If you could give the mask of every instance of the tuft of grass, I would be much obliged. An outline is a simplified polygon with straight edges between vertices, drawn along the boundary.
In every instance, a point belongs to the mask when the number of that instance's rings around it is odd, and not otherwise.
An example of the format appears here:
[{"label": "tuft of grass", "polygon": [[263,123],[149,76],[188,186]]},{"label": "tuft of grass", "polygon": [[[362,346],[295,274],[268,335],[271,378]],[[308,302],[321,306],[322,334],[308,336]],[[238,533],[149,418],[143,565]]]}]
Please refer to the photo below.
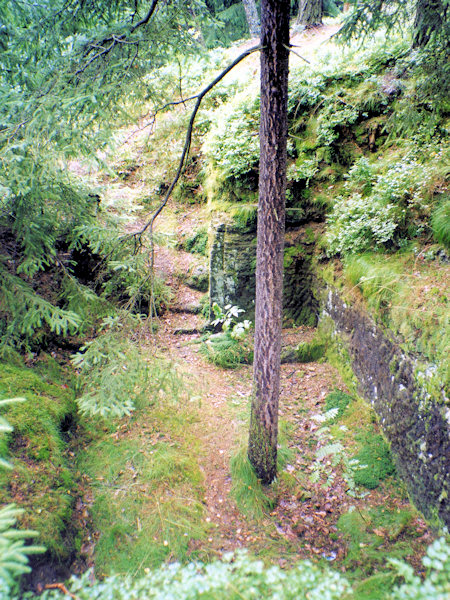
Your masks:
[{"label": "tuft of grass", "polygon": [[366,466],[355,472],[354,480],[356,484],[366,487],[368,489],[374,489],[384,480],[389,476],[395,474],[396,470],[389,447],[382,436],[369,431],[356,437],[364,444],[360,450],[353,458],[358,460],[361,466]]},{"label": "tuft of grass", "polygon": [[240,511],[244,514],[259,520],[273,508],[274,504],[273,500],[266,494],[260,481],[257,477],[247,455],[247,445],[241,447],[232,455],[230,464],[232,480],[232,494]]},{"label": "tuft of grass", "polygon": [[303,363],[314,362],[318,360],[324,356],[326,349],[326,345],[321,339],[315,338],[310,342],[303,342],[298,345],[295,351],[296,358],[298,362]]},{"label": "tuft of grass", "polygon": [[207,360],[219,367],[233,369],[238,367],[243,364],[251,364],[253,360],[253,351],[247,339],[239,340],[232,338],[228,331],[212,335],[205,339],[202,344],[200,350]]},{"label": "tuft of grass", "polygon": [[[232,480],[232,494],[240,511],[244,514],[256,519],[261,519],[275,506],[276,500],[274,499],[276,495],[277,484],[275,482],[270,488],[262,485],[255,472],[248,458],[247,451],[247,444],[242,443],[234,453],[231,458],[230,465]],[[292,432],[292,424],[285,421],[279,421],[279,429],[277,459],[277,472],[281,473],[288,462],[292,458],[293,452],[288,446],[288,440]]]},{"label": "tuft of grass", "polygon": [[450,199],[447,198],[445,201],[442,201],[432,214],[431,223],[433,233],[436,240],[448,250],[450,249]]},{"label": "tuft of grass", "polygon": [[[27,401],[23,403],[12,404],[4,409],[3,415],[15,430],[4,438],[5,450],[14,467],[12,472],[0,471],[0,503],[16,503],[25,511],[19,520],[21,527],[40,531],[39,543],[44,545],[50,553],[63,560],[72,551],[64,537],[72,512],[73,499],[71,494],[74,484],[72,472],[66,459],[67,433],[74,420],[76,410],[70,377],[49,356],[40,361],[38,369],[31,369],[19,364],[2,363],[0,370],[0,399],[22,395]],[[56,382],[50,383],[53,378]]]}]

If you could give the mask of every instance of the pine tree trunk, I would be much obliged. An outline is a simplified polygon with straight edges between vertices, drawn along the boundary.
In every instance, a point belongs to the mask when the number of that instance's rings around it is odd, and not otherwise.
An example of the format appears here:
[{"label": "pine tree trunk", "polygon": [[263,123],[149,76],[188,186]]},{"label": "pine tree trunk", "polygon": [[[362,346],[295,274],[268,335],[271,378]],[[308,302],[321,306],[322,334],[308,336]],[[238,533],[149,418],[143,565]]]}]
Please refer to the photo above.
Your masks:
[{"label": "pine tree trunk", "polygon": [[307,28],[322,25],[323,11],[323,0],[300,0],[299,5],[299,9],[296,22],[296,25],[303,25]]},{"label": "pine tree trunk", "polygon": [[265,483],[271,483],[276,475],[278,422],[278,406],[280,382],[280,366],[282,306],[283,258],[285,211],[287,120],[287,104],[289,45],[289,22],[290,0],[262,0],[261,19],[261,105],[259,191],[257,243],[255,333],[254,354],[253,393],[249,437],[248,455],[258,477]]},{"label": "pine tree trunk", "polygon": [[256,0],[242,0],[244,7],[246,15],[247,22],[249,27],[250,35],[253,37],[260,37],[260,22],[255,1]]},{"label": "pine tree trunk", "polygon": [[413,47],[423,47],[427,45],[434,32],[436,34],[440,33],[443,26],[447,19],[447,13],[448,7],[443,5],[442,0],[417,0],[415,18],[413,30]]}]

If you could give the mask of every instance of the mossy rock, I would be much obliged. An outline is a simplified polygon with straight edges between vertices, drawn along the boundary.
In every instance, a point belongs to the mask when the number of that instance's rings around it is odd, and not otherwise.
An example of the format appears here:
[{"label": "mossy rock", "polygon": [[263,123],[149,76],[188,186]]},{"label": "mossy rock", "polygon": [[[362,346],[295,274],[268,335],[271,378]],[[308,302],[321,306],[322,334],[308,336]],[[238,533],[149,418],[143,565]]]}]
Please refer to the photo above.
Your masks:
[{"label": "mossy rock", "polygon": [[[67,557],[70,551],[64,538],[64,534],[71,517],[73,501],[71,493],[74,481],[66,456],[66,438],[75,418],[76,408],[69,375],[64,376],[63,372],[51,358],[35,369],[3,363],[0,369],[0,399],[22,396],[27,402],[9,405],[1,414],[15,430],[2,441],[4,452],[13,465],[12,472],[0,472],[0,503],[14,502],[26,511],[21,519],[21,526],[40,532],[39,542],[60,559]],[[58,383],[49,383],[54,378]]]}]

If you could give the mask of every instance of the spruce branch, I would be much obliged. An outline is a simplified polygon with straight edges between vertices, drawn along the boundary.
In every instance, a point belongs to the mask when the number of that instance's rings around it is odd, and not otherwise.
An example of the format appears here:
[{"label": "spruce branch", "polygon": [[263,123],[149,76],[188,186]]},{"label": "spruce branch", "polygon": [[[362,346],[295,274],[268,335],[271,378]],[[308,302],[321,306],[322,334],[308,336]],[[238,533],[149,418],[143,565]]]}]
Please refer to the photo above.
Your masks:
[{"label": "spruce branch", "polygon": [[[92,42],[87,45],[84,57],[87,58],[91,53],[96,51],[75,73],[73,78],[76,78],[83,74],[89,66],[100,58],[105,57],[119,44],[127,44],[139,46],[139,42],[135,41],[129,41],[126,34],[117,35],[113,34],[98,42]],[[155,11],[159,0],[153,0],[153,1],[146,15],[139,21],[129,29],[129,35],[133,34],[138,28],[144,26],[149,22]]]}]

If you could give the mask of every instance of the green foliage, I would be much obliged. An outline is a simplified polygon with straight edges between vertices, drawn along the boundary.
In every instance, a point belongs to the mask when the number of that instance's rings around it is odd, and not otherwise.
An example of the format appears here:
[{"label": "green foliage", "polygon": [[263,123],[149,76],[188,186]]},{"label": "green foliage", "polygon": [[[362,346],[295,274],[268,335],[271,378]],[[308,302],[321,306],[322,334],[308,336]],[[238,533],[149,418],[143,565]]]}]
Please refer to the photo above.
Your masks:
[{"label": "green foliage", "polygon": [[231,456],[230,466],[232,481],[232,494],[240,511],[244,514],[252,517],[258,519],[262,518],[274,505],[273,501],[264,490],[247,456],[247,447],[242,446]]},{"label": "green foliage", "polygon": [[[201,474],[197,466],[196,441],[189,436],[176,442],[172,437],[180,432],[181,414],[178,415],[178,423],[170,433],[161,432],[161,412],[159,410],[160,424],[155,426],[153,418],[148,414],[148,427],[141,437],[123,436],[119,438],[103,437],[91,444],[80,466],[92,480],[94,500],[91,512],[95,529],[101,533],[96,545],[95,561],[97,573],[103,575],[115,572],[140,576],[149,568],[157,567],[170,557],[174,560],[185,560],[189,551],[189,545],[205,536],[204,511],[200,501],[202,496]],[[166,423],[172,422],[167,414]],[[152,442],[147,445],[148,438]]]},{"label": "green foliage", "polygon": [[329,411],[333,409],[337,409],[336,420],[340,419],[353,399],[352,397],[339,389],[335,389],[335,390],[327,395],[325,399],[325,410]]},{"label": "green foliage", "polygon": [[326,350],[326,346],[324,342],[317,337],[310,342],[303,342],[298,345],[295,350],[295,356],[297,361],[303,363],[314,362],[318,360],[324,356]]},{"label": "green foliage", "polygon": [[410,510],[390,510],[382,506],[359,511],[352,506],[349,511],[341,515],[337,523],[338,528],[344,535],[348,550],[345,562],[346,568],[352,570],[355,577],[362,574],[366,576],[370,575],[375,571],[381,571],[385,568],[387,551],[384,546],[389,541],[389,556],[398,559],[411,554],[411,548],[407,541],[403,540],[401,534],[406,532],[413,525],[414,513]]},{"label": "green foliage", "polygon": [[[349,583],[341,574],[320,567],[310,561],[302,561],[289,570],[275,566],[265,567],[264,563],[251,557],[244,551],[224,555],[222,560],[209,563],[191,563],[185,566],[174,563],[148,573],[140,579],[116,576],[107,578],[101,582],[93,581],[89,571],[80,578],[73,577],[68,585],[69,591],[82,600],[95,600],[112,596],[117,600],[129,600],[136,597],[146,600],[163,600],[169,596],[175,600],[249,600],[255,598],[276,598],[280,600],[341,600],[345,598],[370,598],[374,600],[407,600],[446,600],[449,592],[450,546],[443,537],[431,544],[423,561],[427,574],[424,580],[414,575],[412,568],[406,563],[397,559],[391,559],[392,570],[385,575],[391,589],[385,596],[385,588],[380,588],[378,597],[368,595],[366,586],[365,595],[354,594]],[[43,592],[42,600],[55,600],[61,596],[59,591],[52,590]],[[392,586],[395,575],[404,579],[406,583]],[[380,556],[381,566],[385,566],[385,556],[381,551]],[[402,549],[397,549],[397,554],[403,554]],[[356,591],[360,585],[355,584]]]},{"label": "green foliage", "polygon": [[201,351],[208,360],[219,367],[226,368],[236,368],[242,364],[248,364],[252,362],[253,358],[253,350],[250,338],[250,326],[251,324],[249,320],[238,321],[239,314],[246,311],[235,306],[227,305],[222,309],[217,303],[213,303],[211,309],[215,319],[210,323],[215,327],[220,326],[223,332],[205,336],[202,341]]},{"label": "green foliage", "polygon": [[450,546],[447,540],[443,537],[436,540],[428,547],[426,555],[422,560],[423,564],[427,571],[427,577],[423,580],[415,575],[412,568],[405,564],[395,559],[389,559],[390,564],[394,567],[398,574],[405,579],[405,583],[393,590],[392,600],[427,600],[431,598],[435,600],[445,600],[450,595]]},{"label": "green foliage", "polygon": [[[69,387],[70,378],[59,369],[62,382],[50,383],[46,381],[47,377],[21,365],[3,363],[0,375],[0,397],[23,394],[28,402],[7,405],[5,414],[14,431],[8,434],[6,439],[10,454],[14,459],[14,494],[8,483],[11,479],[9,474],[0,473],[0,503],[13,502],[17,494],[21,499],[21,508],[26,509],[19,521],[27,528],[40,531],[40,540],[52,554],[62,559],[67,556],[70,550],[67,546],[63,535],[71,516],[73,499],[71,495],[73,483],[72,475],[67,463],[65,438],[67,429],[73,421],[75,409],[72,392]],[[47,372],[46,366],[41,366],[42,371]],[[47,362],[52,363],[50,357]]]},{"label": "green foliage", "polygon": [[189,237],[188,237],[184,243],[184,247],[188,252],[200,254],[204,256],[208,255],[207,254],[208,238],[208,231],[206,227],[202,227],[196,231]]},{"label": "green foliage", "polygon": [[[30,345],[30,339],[41,329],[64,335],[78,329],[87,315],[73,308],[68,309],[58,295],[64,297],[67,279],[71,280],[73,297],[74,289],[72,250],[81,246],[86,238],[82,232],[94,222],[98,207],[97,199],[69,173],[79,165],[69,164],[70,159],[87,157],[96,165],[111,149],[112,131],[135,119],[144,102],[151,102],[153,108],[167,102],[167,87],[179,80],[179,72],[164,73],[162,68],[182,50],[186,56],[193,47],[198,50],[191,28],[196,10],[203,10],[203,22],[206,26],[210,18],[201,1],[159,3],[146,27],[149,5],[147,1],[81,2],[76,0],[35,3],[27,7],[12,0],[5,0],[0,7],[1,37],[0,73],[0,237],[2,241],[0,296],[0,309],[6,317],[6,333],[14,346]],[[111,272],[118,283],[133,293],[137,286],[135,273],[124,257],[112,257]],[[52,294],[42,294],[42,280],[50,272]],[[27,301],[21,306],[17,300],[23,294]]]},{"label": "green foliage", "polygon": [[233,2],[216,0],[213,2],[208,2],[207,5],[215,17],[216,21],[207,27],[203,26],[202,30],[205,43],[209,49],[217,45],[229,45],[232,41],[240,39],[248,36],[248,26],[242,2]]},{"label": "green foliage", "polygon": [[45,552],[45,548],[41,546],[26,544],[26,540],[39,535],[37,531],[18,529],[16,528],[17,518],[25,511],[17,508],[15,504],[8,504],[0,509],[0,583],[2,590],[7,592],[14,588],[17,581],[21,575],[32,571],[28,564],[30,555],[39,554]]},{"label": "green foliage", "polygon": [[385,33],[390,34],[403,30],[410,25],[414,17],[414,22],[412,30],[414,45],[424,47],[428,45],[433,48],[442,49],[448,49],[448,34],[450,26],[446,0],[434,2],[426,0],[419,0],[415,3],[405,2],[398,0],[389,1],[383,0],[355,0],[353,10],[349,11],[340,34],[341,38],[347,41],[353,38],[360,39],[381,29]]},{"label": "green foliage", "polygon": [[[375,247],[387,247],[393,244],[398,247],[405,239],[414,237],[421,233],[426,225],[432,204],[430,193],[434,181],[439,174],[436,164],[423,164],[407,156],[403,160],[389,165],[384,173],[377,173],[377,165],[368,163],[366,157],[359,160],[349,172],[345,188],[348,194],[337,198],[332,212],[328,218],[328,229],[327,238],[329,255],[360,252]],[[361,185],[361,178],[366,178],[366,183]]]},{"label": "green foliage", "polygon": [[368,253],[347,259],[345,265],[345,276],[350,284],[360,290],[368,306],[379,320],[401,338],[405,349],[412,352],[419,352],[425,361],[434,365],[426,377],[423,372],[429,367],[418,367],[417,380],[420,387],[438,403],[442,401],[442,394],[448,380],[449,359],[448,354],[448,298],[445,286],[446,268],[436,268],[436,262],[432,252],[429,260],[425,259],[425,252],[416,250],[394,255],[372,254]]},{"label": "green foliage", "polygon": [[450,200],[444,199],[433,212],[431,222],[433,233],[436,240],[448,250],[450,250]]},{"label": "green foliage", "polygon": [[230,331],[216,334],[208,336],[203,340],[201,347],[201,351],[208,360],[217,366],[224,368],[228,368],[233,369],[238,367],[243,364],[250,364],[253,359],[253,350],[249,339],[237,339],[232,337]]},{"label": "green foliage", "polygon": [[62,309],[37,294],[31,285],[19,277],[13,275],[0,264],[0,310],[6,316],[4,326],[0,326],[0,330],[3,335],[2,345],[7,344],[20,347],[22,344],[29,348],[36,345],[36,333],[39,329],[47,328],[53,333],[59,336],[73,334],[77,331],[81,323],[80,315],[70,310]]},{"label": "green foliage", "polygon": [[[321,568],[309,561],[303,561],[290,570],[284,570],[277,566],[266,567],[262,561],[252,558],[244,551],[226,554],[223,559],[208,564],[200,563],[192,563],[186,566],[175,563],[149,573],[141,579],[111,577],[102,582],[90,583],[88,574],[79,579],[74,578],[71,582],[70,589],[81,600],[94,600],[114,594],[115,600],[126,600],[137,597],[147,600],[169,598],[176,600],[248,600],[254,598],[276,598],[280,600],[338,600],[351,591],[349,584],[341,574]],[[56,598],[55,592],[46,592],[42,596],[43,600]]]},{"label": "green foliage", "polygon": [[[333,423],[338,416],[339,408],[333,408],[324,413],[312,416],[313,420],[322,425],[315,433],[318,439],[319,445],[315,453],[315,460],[311,466],[311,474],[310,479],[313,484],[322,481],[322,489],[326,489],[330,487],[335,479],[336,475],[336,467],[340,466],[342,469],[342,477],[347,485],[347,495],[354,497],[363,497],[356,491],[356,486],[355,475],[362,467],[357,459],[349,457],[348,453],[343,443],[335,438],[331,431],[329,424]],[[344,426],[340,426],[340,430],[345,433],[348,429]]]},{"label": "green foliage", "polygon": [[[87,428],[93,438],[79,458],[78,467],[88,477],[93,494],[93,504],[90,510],[95,530],[99,532],[95,555],[96,572],[100,575],[118,573],[141,576],[151,568],[155,568],[167,560],[186,560],[196,540],[203,539],[207,529],[202,502],[204,496],[203,477],[198,466],[201,447],[190,426],[197,421],[197,413],[178,377],[169,364],[160,362],[156,367],[149,365],[151,385],[147,392],[147,398],[130,418],[110,423],[108,428],[99,429],[94,420],[88,421]],[[165,376],[164,387],[158,385]]]},{"label": "green foliage", "polygon": [[356,437],[362,444],[361,449],[352,457],[360,462],[360,467],[354,475],[355,483],[369,489],[373,489],[379,486],[380,482],[384,480],[389,476],[395,474],[396,470],[389,447],[385,441],[382,435],[376,434],[369,432]]},{"label": "green foliage", "polygon": [[259,95],[251,90],[238,94],[228,103],[215,113],[213,126],[207,137],[203,150],[213,166],[219,168],[222,178],[243,179],[253,169],[257,166],[259,158],[259,140],[258,136],[259,118]]},{"label": "green foliage", "polygon": [[173,398],[179,394],[181,382],[173,369],[168,369],[167,364],[154,358],[150,362],[144,358],[138,347],[126,334],[130,334],[130,329],[139,324],[139,319],[125,314],[123,320],[120,315],[105,319],[103,323],[104,332],[92,341],[86,343],[72,359],[74,366],[78,368],[81,379],[79,386],[80,394],[77,399],[78,408],[83,414],[105,418],[120,417],[130,414],[136,407],[144,403],[155,403],[162,394],[167,394]]},{"label": "green foliage", "polygon": [[[25,544],[28,538],[37,537],[38,532],[31,530],[20,530],[16,528],[17,518],[24,513],[23,509],[17,508],[15,504],[8,504],[0,509],[0,587],[7,592],[12,589],[21,575],[32,571],[28,564],[30,555],[45,552],[45,548],[41,546]],[[5,434],[11,433],[13,429],[6,420],[0,416],[0,442]],[[24,402],[25,398],[9,398],[0,401],[0,408]],[[12,469],[11,463],[3,458],[4,451],[3,444],[0,444],[0,468],[7,469]]]}]

